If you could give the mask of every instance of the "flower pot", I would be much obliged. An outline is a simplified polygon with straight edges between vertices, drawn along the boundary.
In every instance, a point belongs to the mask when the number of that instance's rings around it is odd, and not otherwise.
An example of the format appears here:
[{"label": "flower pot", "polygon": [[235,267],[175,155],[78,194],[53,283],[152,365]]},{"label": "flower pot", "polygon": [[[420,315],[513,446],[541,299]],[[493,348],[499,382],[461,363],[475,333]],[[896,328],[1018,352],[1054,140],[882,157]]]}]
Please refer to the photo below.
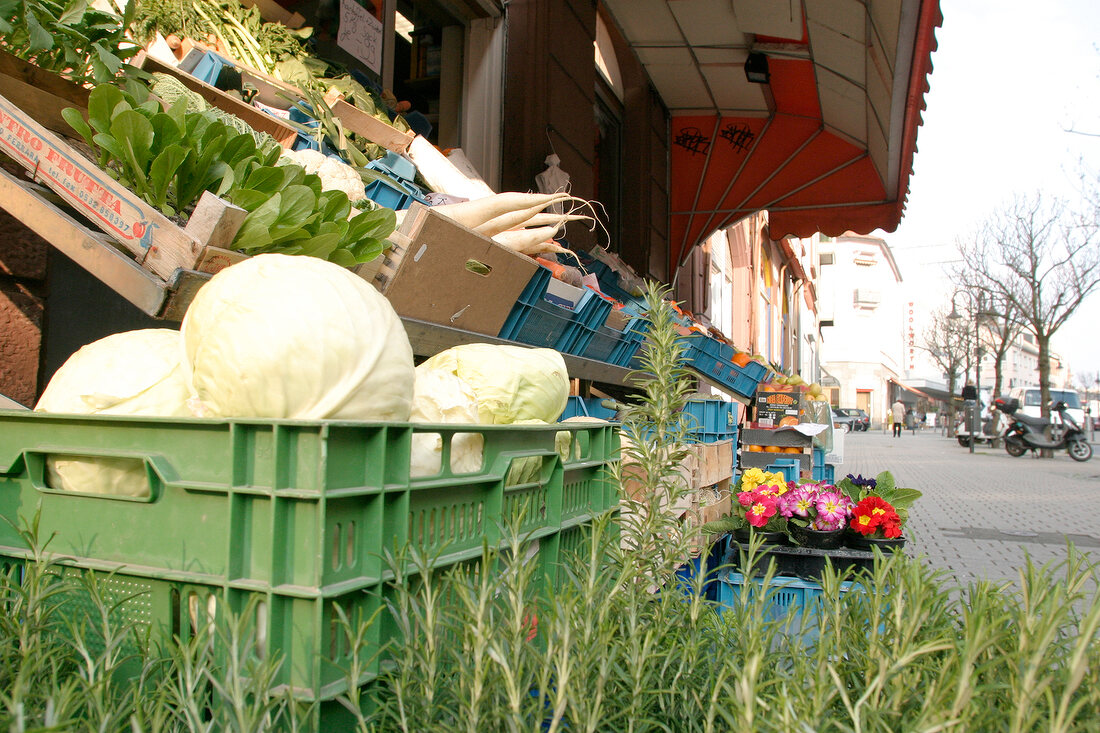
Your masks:
[{"label": "flower pot", "polygon": [[762,537],[764,544],[787,544],[787,538],[786,533],[779,531],[765,531],[751,526],[738,529],[733,532],[733,536],[736,541],[742,544],[747,544],[753,536]]},{"label": "flower pot", "polygon": [[799,546],[818,549],[835,549],[841,546],[845,537],[845,529],[827,531],[817,530],[792,523],[788,527],[790,536],[794,543]]},{"label": "flower pot", "polygon": [[903,536],[896,538],[879,538],[870,536],[866,536],[850,531],[846,538],[845,543],[851,548],[871,551],[874,547],[878,547],[884,554],[895,550],[901,550],[904,546],[907,539]]}]

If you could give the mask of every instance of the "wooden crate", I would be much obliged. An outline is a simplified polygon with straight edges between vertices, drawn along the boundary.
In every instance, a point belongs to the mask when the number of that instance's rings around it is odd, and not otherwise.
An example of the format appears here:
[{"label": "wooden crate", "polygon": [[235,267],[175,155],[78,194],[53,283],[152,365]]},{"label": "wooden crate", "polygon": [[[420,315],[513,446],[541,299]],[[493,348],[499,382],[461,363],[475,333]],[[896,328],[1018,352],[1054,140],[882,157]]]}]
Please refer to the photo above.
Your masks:
[{"label": "wooden crate", "polygon": [[63,109],[71,107],[79,110],[86,115],[88,90],[58,75],[40,68],[0,49],[0,94],[9,99],[17,99],[22,110],[48,130],[64,135],[74,135],[73,130],[60,114]]},{"label": "wooden crate", "polygon": [[170,279],[178,268],[191,269],[201,254],[204,245],[119,183],[57,136],[48,131],[28,114],[5,97],[0,96],[0,150],[31,172],[33,179],[52,189],[67,204],[86,217],[132,255],[139,264],[166,280]]},{"label": "wooden crate", "polygon": [[729,440],[707,443],[694,444],[698,457],[697,464],[698,468],[693,482],[696,487],[710,486],[731,478],[734,464],[734,440]]},{"label": "wooden crate", "polygon": [[[732,508],[731,479],[725,478],[715,485],[695,490],[691,496],[691,504],[682,516],[682,522],[685,527],[701,527],[710,522],[716,521],[731,514]],[[708,546],[711,538],[706,535],[695,534],[691,540],[689,549],[693,557],[698,556],[704,548]]]},{"label": "wooden crate", "polygon": [[261,111],[255,107],[212,86],[172,66],[150,56],[144,52],[140,52],[133,62],[135,66],[150,73],[164,73],[177,79],[189,89],[201,95],[207,103],[237,117],[257,131],[269,134],[285,148],[291,149],[298,138],[298,130],[286,122],[274,116]]}]

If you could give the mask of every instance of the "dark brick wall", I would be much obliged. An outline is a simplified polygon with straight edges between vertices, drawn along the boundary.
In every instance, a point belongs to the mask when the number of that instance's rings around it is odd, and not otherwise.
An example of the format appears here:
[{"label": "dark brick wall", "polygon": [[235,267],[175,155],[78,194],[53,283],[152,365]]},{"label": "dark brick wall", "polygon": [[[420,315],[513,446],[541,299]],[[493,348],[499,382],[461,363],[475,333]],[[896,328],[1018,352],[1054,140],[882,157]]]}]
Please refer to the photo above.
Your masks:
[{"label": "dark brick wall", "polygon": [[44,298],[47,267],[48,244],[5,211],[0,210],[0,393],[30,408],[37,399],[39,387],[44,317]]}]

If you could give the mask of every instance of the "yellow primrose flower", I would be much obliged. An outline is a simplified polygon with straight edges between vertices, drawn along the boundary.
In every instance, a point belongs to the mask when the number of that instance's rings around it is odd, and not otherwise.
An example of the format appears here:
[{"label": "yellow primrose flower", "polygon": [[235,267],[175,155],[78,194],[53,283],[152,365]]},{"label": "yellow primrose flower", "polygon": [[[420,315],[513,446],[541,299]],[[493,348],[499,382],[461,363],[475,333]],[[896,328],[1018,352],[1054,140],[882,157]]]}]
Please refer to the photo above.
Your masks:
[{"label": "yellow primrose flower", "polygon": [[744,472],[742,476],[743,482],[749,482],[758,485],[764,482],[766,478],[764,471],[759,468],[753,467]]}]

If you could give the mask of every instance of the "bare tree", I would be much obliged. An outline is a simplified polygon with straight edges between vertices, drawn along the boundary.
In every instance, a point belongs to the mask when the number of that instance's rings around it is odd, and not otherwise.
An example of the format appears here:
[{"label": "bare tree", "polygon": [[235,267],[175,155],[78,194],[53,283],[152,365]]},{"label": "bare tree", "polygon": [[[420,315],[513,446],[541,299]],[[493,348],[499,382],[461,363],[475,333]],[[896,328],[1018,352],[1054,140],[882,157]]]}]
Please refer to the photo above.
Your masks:
[{"label": "bare tree", "polygon": [[979,321],[983,326],[980,330],[982,344],[987,347],[994,360],[994,382],[992,398],[1000,397],[1003,384],[1004,361],[1009,351],[1021,332],[1024,325],[1012,303],[995,293],[989,293],[984,300],[988,305],[986,311],[978,313]]},{"label": "bare tree", "polygon": [[[930,322],[923,332],[923,348],[942,371],[947,380],[949,393],[954,397],[959,378],[963,375],[969,352],[968,329],[956,319],[949,318],[943,309],[932,312]],[[953,436],[954,432],[956,404],[953,398],[949,401],[947,419],[948,434]]]},{"label": "bare tree", "polygon": [[1089,203],[1081,204],[1085,213],[1074,212],[1063,200],[1036,195],[1019,197],[990,216],[970,241],[960,241],[958,246],[969,275],[981,288],[1016,311],[1024,327],[1035,336],[1038,351],[1042,414],[1049,417],[1050,385],[1050,339],[1088,296],[1100,288],[1100,239],[1094,207]]}]

